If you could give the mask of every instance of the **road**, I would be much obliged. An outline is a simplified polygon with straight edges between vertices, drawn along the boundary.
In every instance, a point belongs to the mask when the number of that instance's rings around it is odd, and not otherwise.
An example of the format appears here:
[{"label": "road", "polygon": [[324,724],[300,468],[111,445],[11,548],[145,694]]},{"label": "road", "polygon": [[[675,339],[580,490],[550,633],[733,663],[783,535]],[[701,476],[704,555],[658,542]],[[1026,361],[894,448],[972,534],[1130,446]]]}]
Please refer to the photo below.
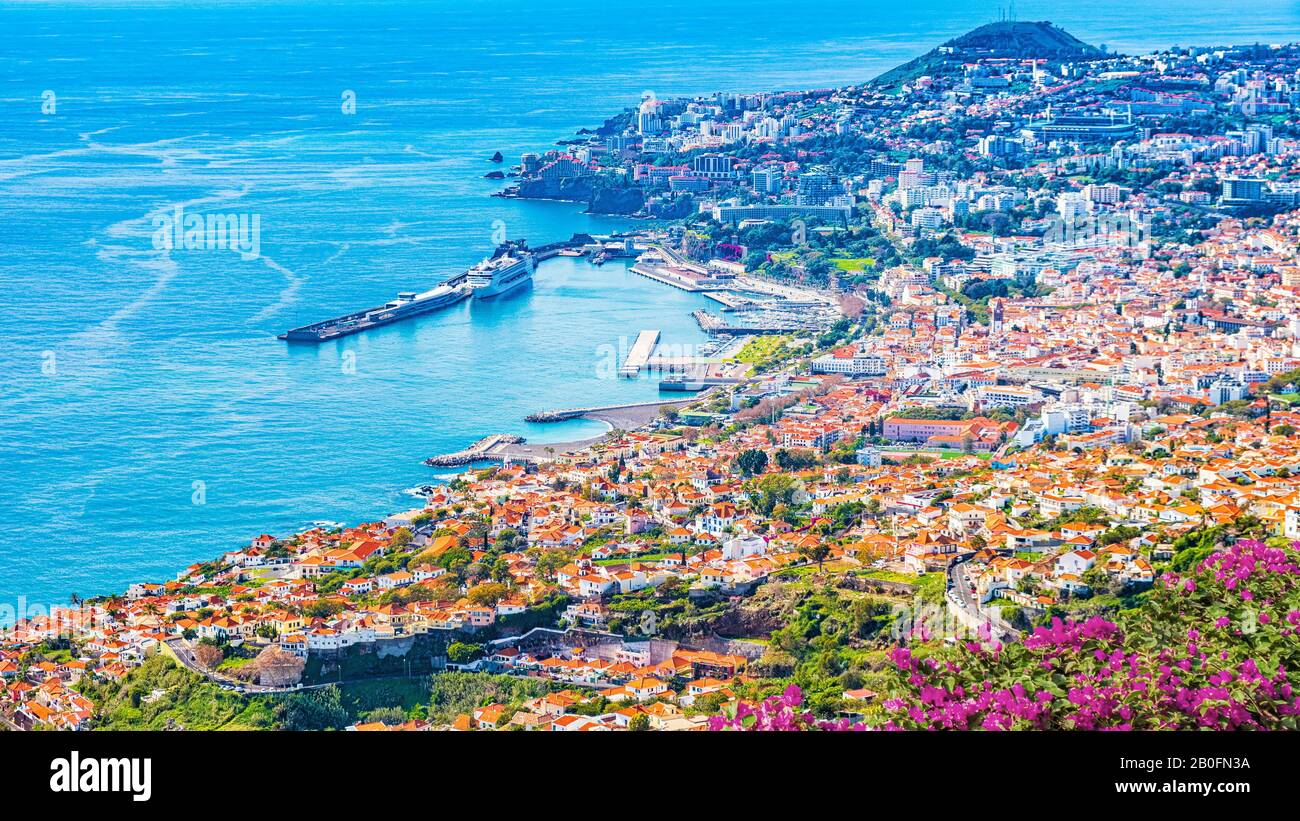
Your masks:
[{"label": "road", "polygon": [[252,694],[270,694],[291,692],[306,688],[298,686],[277,687],[260,685],[243,681],[209,669],[198,662],[187,640],[180,637],[165,640],[167,645],[183,666],[219,684]]},{"label": "road", "polygon": [[212,671],[204,667],[198,662],[186,640],[182,638],[171,638],[166,642],[183,666],[219,684],[236,689],[245,694],[282,694],[317,689],[329,686],[386,679],[404,679],[426,677],[430,673],[399,673],[334,680],[312,684],[278,687],[253,684]]},{"label": "road", "polygon": [[994,615],[982,607],[976,595],[970,591],[972,583],[967,560],[959,558],[949,565],[947,572],[947,597],[950,607],[955,607],[978,621],[988,623],[994,631],[994,638],[1004,642],[1019,639],[1020,633],[1008,624],[998,615]]}]

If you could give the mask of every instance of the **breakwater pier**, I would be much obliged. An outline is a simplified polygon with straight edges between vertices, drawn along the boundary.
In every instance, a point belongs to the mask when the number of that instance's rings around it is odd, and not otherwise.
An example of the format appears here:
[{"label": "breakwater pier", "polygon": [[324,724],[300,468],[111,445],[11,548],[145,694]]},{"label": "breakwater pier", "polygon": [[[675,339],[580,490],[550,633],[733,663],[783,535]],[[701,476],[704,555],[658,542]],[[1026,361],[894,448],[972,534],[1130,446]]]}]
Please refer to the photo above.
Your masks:
[{"label": "breakwater pier", "polygon": [[[527,443],[523,437],[513,435],[497,434],[479,440],[462,450],[426,459],[424,464],[435,467],[459,467],[478,462],[543,462],[550,461],[601,441],[605,435],[564,442]],[[605,422],[611,429],[632,430],[644,427],[657,418],[664,407],[682,407],[698,401],[700,397],[694,396],[687,399],[545,411],[528,415],[525,420],[536,423],[557,422],[580,418]]]},{"label": "breakwater pier", "polygon": [[432,457],[424,461],[426,465],[438,467],[452,467],[463,466],[474,462],[493,459],[493,452],[504,445],[525,443],[525,438],[516,435],[496,434],[480,439],[467,448],[456,452]]},{"label": "breakwater pier", "polygon": [[673,400],[654,402],[542,411],[528,415],[524,420],[535,423],[556,422],[579,418],[597,419],[620,429],[631,429],[646,424],[654,418],[664,406],[675,407],[695,402],[695,398],[681,400]]},{"label": "breakwater pier", "polygon": [[[413,291],[401,292],[396,299],[377,307],[354,312],[291,329],[278,335],[279,339],[291,342],[321,343],[430,313],[473,297],[474,289],[470,286],[468,272],[461,272],[444,281],[435,289],[421,293]],[[536,264],[583,245],[591,237],[576,233],[570,240],[554,242],[530,250],[523,239],[498,246],[496,254],[512,249],[532,257]]]},{"label": "breakwater pier", "polygon": [[629,351],[623,365],[618,372],[621,377],[634,378],[639,374],[642,367],[646,366],[660,337],[660,330],[642,330]]}]

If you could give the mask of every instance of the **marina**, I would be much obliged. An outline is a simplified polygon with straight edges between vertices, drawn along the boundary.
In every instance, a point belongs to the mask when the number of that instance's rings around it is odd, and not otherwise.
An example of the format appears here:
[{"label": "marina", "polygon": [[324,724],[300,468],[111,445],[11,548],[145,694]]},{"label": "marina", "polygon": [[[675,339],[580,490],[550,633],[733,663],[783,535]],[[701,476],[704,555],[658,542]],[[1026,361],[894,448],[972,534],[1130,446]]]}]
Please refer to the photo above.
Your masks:
[{"label": "marina", "polygon": [[691,312],[701,329],[710,334],[754,335],[822,330],[832,323],[825,317],[788,310],[763,309],[752,311],[739,311],[726,318],[701,310]]}]

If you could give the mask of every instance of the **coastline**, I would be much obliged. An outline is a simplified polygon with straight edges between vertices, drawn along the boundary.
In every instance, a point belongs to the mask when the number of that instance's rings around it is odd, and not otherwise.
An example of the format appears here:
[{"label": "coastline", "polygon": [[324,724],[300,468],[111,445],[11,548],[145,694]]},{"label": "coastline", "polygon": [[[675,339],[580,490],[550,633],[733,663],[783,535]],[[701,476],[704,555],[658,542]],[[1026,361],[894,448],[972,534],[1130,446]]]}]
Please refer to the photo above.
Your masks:
[{"label": "coastline", "polygon": [[[521,437],[498,434],[487,435],[466,448],[452,453],[435,456],[425,460],[425,464],[434,467],[457,467],[489,462],[518,460],[534,462],[554,460],[558,456],[568,456],[603,440],[613,431],[647,431],[664,407],[685,407],[701,400],[709,391],[704,390],[689,398],[623,405],[619,405],[561,411],[542,412],[533,416],[554,415],[553,419],[530,419],[534,421],[566,421],[574,419],[584,419],[600,422],[606,426],[606,431],[600,435],[575,440],[529,443]],[[470,459],[471,454],[481,458]]]}]

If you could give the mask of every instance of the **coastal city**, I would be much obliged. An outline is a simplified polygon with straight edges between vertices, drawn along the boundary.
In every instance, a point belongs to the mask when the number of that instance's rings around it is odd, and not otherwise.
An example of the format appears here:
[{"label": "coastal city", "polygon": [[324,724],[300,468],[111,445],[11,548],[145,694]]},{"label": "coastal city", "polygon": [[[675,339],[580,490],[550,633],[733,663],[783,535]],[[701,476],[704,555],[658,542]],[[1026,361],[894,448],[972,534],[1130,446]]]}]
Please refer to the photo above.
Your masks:
[{"label": "coastal city", "polygon": [[1181,47],[1129,56],[1083,42],[1052,23],[1003,20],[980,27],[868,82],[837,88],[640,100],[574,139],[501,161],[499,199],[582,201],[591,212],[639,218],[627,231],[505,242],[493,257],[437,289],[285,332],[283,344],[322,344],[468,300],[502,295],[562,256],[625,261],[634,275],[711,301],[693,317],[709,342],[686,348],[640,327],[604,366],[612,379],[658,379],[658,401],[602,407],[538,408],[534,421],[604,420],[608,433],[576,442],[536,444],[489,429],[455,453],[421,455],[451,478],[430,478],[414,507],[377,520],[259,534],[162,577],[18,618],[0,632],[0,719],[8,730],[279,729],[363,731],[637,731],[921,729],[1295,729],[1300,710],[1300,392],[1300,43]]}]

